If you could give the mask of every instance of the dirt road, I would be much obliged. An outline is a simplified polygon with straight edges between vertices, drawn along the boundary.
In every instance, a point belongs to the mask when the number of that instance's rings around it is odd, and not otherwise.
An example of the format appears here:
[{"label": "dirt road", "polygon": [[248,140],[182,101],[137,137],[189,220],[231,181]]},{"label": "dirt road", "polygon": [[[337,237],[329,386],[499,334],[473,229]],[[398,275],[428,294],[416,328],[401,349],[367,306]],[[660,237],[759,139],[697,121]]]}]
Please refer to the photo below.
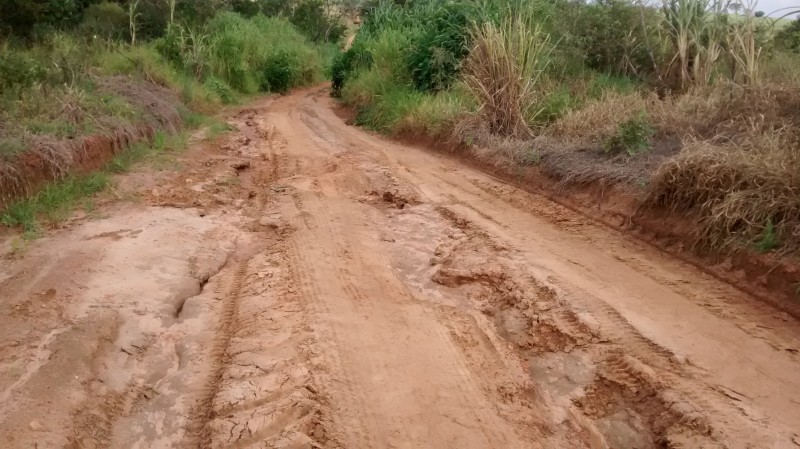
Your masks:
[{"label": "dirt road", "polygon": [[544,198],[509,186],[446,156],[396,144],[344,124],[323,88],[257,102],[227,118],[237,130],[213,143],[199,138],[170,170],[140,169],[120,178],[115,199],[22,249],[8,240],[0,274],[0,448],[624,448],[790,448],[800,446],[800,327],[797,321],[628,236],[596,224]]}]

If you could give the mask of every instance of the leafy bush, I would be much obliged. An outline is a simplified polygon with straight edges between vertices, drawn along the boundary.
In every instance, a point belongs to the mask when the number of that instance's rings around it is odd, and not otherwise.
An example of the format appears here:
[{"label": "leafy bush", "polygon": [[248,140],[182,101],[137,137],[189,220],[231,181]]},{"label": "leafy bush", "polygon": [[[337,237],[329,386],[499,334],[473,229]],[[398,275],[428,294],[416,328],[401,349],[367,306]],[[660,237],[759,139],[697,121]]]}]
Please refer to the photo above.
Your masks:
[{"label": "leafy bush", "polygon": [[618,131],[604,142],[604,147],[606,152],[613,153],[625,152],[631,156],[645,152],[650,149],[655,130],[647,121],[647,117],[644,113],[640,113],[639,115],[623,122],[618,127]]},{"label": "leafy bush", "polygon": [[[276,76],[282,70],[290,70],[283,77],[290,79],[291,87],[309,83],[321,77],[322,67],[319,55],[293,25],[283,19],[258,16],[248,20],[234,13],[224,13],[215,17],[209,25],[209,63],[211,72],[224,79],[234,88],[245,93],[252,93],[266,86],[265,70],[273,70]],[[280,79],[275,79],[280,85]]]},{"label": "leafy bush", "polygon": [[467,4],[461,2],[442,5],[435,9],[431,17],[426,18],[424,30],[412,44],[407,59],[415,86],[421,91],[440,91],[450,86],[456,78],[459,72],[461,60],[468,54],[470,38],[469,27],[476,16],[472,7]]},{"label": "leafy bush", "polygon": [[298,30],[310,38],[313,42],[336,42],[341,38],[345,30],[345,26],[335,17],[331,15],[332,9],[328,7],[322,0],[298,0],[292,11],[290,18],[290,22],[296,26]]},{"label": "leafy bush", "polygon": [[285,51],[281,51],[270,56],[264,63],[262,70],[263,77],[261,83],[262,90],[267,91],[283,93],[287,92],[295,83],[294,77],[298,70],[299,64],[295,56]]},{"label": "leafy bush", "polygon": [[800,17],[792,21],[790,25],[786,26],[776,33],[775,39],[776,43],[780,48],[791,51],[796,53],[800,53]]},{"label": "leafy bush", "polygon": [[84,33],[104,39],[122,39],[127,32],[128,20],[127,12],[118,4],[107,1],[92,5],[85,10],[83,20],[81,27]]},{"label": "leafy bush", "polygon": [[1,93],[15,86],[25,88],[44,81],[47,76],[47,71],[41,63],[26,54],[19,52],[10,51],[4,54],[0,54],[0,93]]},{"label": "leafy bush", "polygon": [[350,77],[352,73],[358,69],[372,66],[372,54],[367,50],[363,40],[356,40],[352,47],[344,52],[339,53],[333,60],[331,72],[332,86],[332,95],[336,97],[340,97],[346,80]]},{"label": "leafy bush", "polygon": [[586,66],[599,71],[621,75],[651,73],[655,68],[649,49],[660,49],[658,29],[659,17],[652,9],[641,9],[628,0],[600,0],[579,8],[572,26],[573,40],[584,54]]},{"label": "leafy bush", "polygon": [[206,80],[204,84],[207,89],[214,94],[219,97],[222,102],[226,104],[231,104],[236,102],[236,95],[231,87],[223,80],[213,76],[209,76]]}]

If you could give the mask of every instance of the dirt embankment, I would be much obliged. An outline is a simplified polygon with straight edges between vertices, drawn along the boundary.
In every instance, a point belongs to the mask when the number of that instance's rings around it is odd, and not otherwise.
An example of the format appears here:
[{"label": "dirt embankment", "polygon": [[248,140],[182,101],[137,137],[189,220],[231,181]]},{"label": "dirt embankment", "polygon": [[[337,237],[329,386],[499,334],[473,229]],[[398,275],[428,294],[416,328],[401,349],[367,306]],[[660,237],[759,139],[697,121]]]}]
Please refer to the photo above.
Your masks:
[{"label": "dirt embankment", "polygon": [[708,448],[793,447],[800,439],[795,426],[800,419],[800,371],[798,321],[669,255],[557,203],[437,153],[389,141],[347,125],[333,113],[335,106],[324,90],[314,89],[260,101],[225,118],[236,130],[216,142],[193,141],[178,163],[162,171],[140,168],[120,177],[117,188],[138,202],[99,201],[98,218],[76,218],[65,229],[49,232],[20,255],[5,247],[0,268],[0,447],[328,448],[445,447],[474,448]]},{"label": "dirt embankment", "polygon": [[100,117],[95,119],[102,130],[95,134],[83,135],[70,139],[61,139],[46,135],[26,136],[26,149],[7,159],[0,158],[0,211],[15,200],[34,194],[46,184],[70,174],[84,174],[101,168],[115,156],[136,142],[151,141],[157,131],[174,132],[182,128],[181,104],[174,92],[151,83],[137,81],[127,77],[118,76],[98,80],[98,91],[112,93],[123,98],[141,113],[138,121],[134,123],[112,117]]}]

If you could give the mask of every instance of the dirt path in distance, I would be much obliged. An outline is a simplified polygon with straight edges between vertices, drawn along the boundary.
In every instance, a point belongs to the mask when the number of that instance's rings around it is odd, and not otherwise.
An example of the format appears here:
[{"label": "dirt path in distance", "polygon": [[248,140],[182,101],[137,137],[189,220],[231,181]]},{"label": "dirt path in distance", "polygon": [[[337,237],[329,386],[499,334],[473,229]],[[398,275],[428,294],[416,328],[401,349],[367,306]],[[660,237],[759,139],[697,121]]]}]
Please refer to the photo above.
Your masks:
[{"label": "dirt path in distance", "polygon": [[524,192],[446,157],[392,142],[345,125],[325,89],[316,88],[258,101],[226,118],[237,130],[212,143],[197,138],[173,171],[141,169],[121,177],[116,195],[138,201],[107,201],[94,219],[78,218],[18,252],[7,241],[0,277],[0,448],[585,448],[790,448],[800,446],[800,323],[733,288],[620,233],[594,223],[537,195]]}]

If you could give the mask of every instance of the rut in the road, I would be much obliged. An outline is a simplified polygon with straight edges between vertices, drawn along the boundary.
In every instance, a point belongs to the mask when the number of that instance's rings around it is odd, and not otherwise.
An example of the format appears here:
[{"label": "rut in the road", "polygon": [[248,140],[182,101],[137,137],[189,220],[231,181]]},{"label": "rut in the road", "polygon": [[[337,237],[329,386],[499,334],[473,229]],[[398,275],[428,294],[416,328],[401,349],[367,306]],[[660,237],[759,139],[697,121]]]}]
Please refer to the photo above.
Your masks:
[{"label": "rut in the road", "polygon": [[706,414],[713,409],[705,395],[687,396],[668,383],[688,374],[674,360],[674,355],[643,337],[619,315],[606,309],[606,316],[587,314],[582,318],[575,309],[575,301],[564,299],[559,292],[513,261],[506,247],[448,208],[439,206],[438,213],[464,232],[464,237],[436,250],[438,268],[432,280],[449,287],[469,286],[468,293],[481,311],[493,318],[499,333],[515,346],[535,370],[554,354],[559,358],[572,358],[573,363],[582,364],[582,375],[570,377],[564,373],[549,373],[567,380],[573,384],[563,391],[583,413],[594,421],[597,428],[611,447],[667,447],[671,448],[710,447],[718,445],[721,434],[710,422]]},{"label": "rut in the road", "polygon": [[220,275],[224,280],[219,283],[215,298],[223,303],[211,357],[211,368],[206,386],[193,410],[194,415],[183,444],[185,448],[270,447],[329,447],[328,425],[323,413],[325,398],[319,390],[310,366],[314,338],[309,329],[306,300],[296,287],[297,274],[291,268],[289,263],[293,228],[275,212],[275,205],[271,198],[273,183],[285,175],[278,152],[281,144],[275,130],[255,119],[253,112],[244,112],[245,144],[264,152],[262,158],[247,158],[246,173],[238,173],[240,189],[260,188],[267,193],[258,196],[253,208],[246,211],[252,219],[251,231],[232,254]]}]

